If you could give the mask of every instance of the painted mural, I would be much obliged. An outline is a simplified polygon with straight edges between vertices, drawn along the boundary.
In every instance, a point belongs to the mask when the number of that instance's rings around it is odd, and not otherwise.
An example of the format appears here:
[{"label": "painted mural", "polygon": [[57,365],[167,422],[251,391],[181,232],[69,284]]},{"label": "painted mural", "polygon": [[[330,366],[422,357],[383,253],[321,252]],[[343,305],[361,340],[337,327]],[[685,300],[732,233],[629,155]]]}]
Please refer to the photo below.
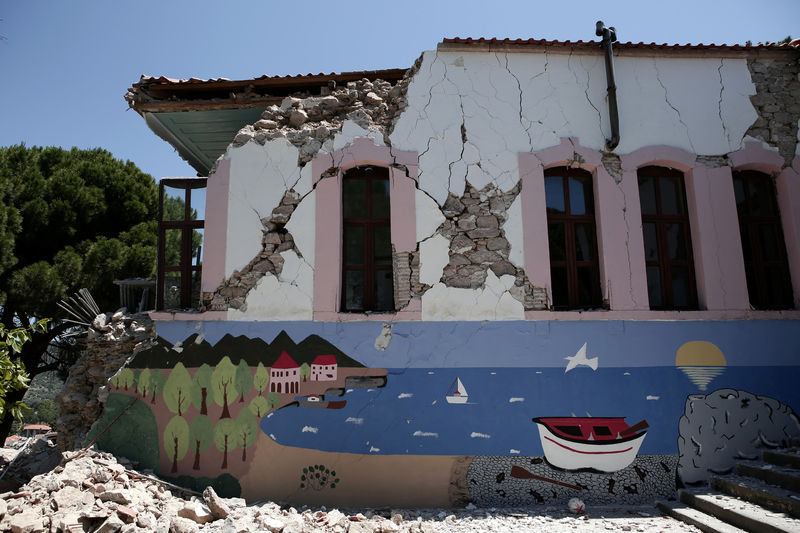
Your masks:
[{"label": "painted mural", "polygon": [[[593,335],[577,338],[569,325],[556,323],[454,324],[393,323],[388,336],[382,323],[331,324],[327,323],[176,323],[160,325],[160,337],[113,378],[105,412],[90,438],[123,413],[98,443],[103,447],[135,460],[190,488],[207,482],[228,495],[322,504],[352,501],[353,493],[366,503],[518,505],[567,502],[572,496],[596,503],[643,503],[673,495],[678,484],[697,482],[766,446],[777,446],[800,432],[800,423],[789,406],[800,401],[800,391],[787,386],[800,378],[798,366],[775,364],[789,353],[786,334],[797,324],[763,321],[763,335],[778,327],[782,334],[769,338],[774,349],[758,368],[737,364],[755,341],[745,341],[736,323],[718,322],[700,342],[694,336],[695,324],[685,323],[659,328],[655,337],[649,323],[583,323],[579,331]],[[487,342],[502,333],[505,347],[486,356]],[[781,401],[744,391],[781,390]],[[647,360],[636,358],[637,347],[649,348]],[[713,373],[693,372],[700,367],[712,367]]]}]

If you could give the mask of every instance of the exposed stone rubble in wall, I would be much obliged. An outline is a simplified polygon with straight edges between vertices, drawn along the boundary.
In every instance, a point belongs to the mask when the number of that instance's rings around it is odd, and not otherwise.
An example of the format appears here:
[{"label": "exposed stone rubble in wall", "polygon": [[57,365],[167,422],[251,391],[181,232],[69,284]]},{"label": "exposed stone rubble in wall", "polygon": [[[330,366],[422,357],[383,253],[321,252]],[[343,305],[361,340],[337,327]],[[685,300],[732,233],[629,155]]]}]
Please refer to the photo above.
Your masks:
[{"label": "exposed stone rubble in wall", "polygon": [[58,445],[61,450],[71,450],[83,445],[84,438],[93,424],[102,414],[103,404],[108,393],[107,386],[109,380],[137,352],[149,346],[149,342],[156,337],[153,323],[146,314],[127,315],[124,308],[116,312],[97,315],[85,339],[85,352],[71,369],[63,389],[56,398],[61,412],[54,429],[58,432]]},{"label": "exposed stone rubble in wall", "polygon": [[708,167],[712,168],[716,168],[730,166],[730,161],[727,155],[710,156],[708,155],[698,155],[696,158],[696,162]]},{"label": "exposed stone rubble in wall", "polygon": [[522,269],[509,262],[510,246],[502,226],[508,218],[508,210],[520,191],[519,184],[506,193],[491,184],[478,191],[468,183],[464,195],[458,199],[454,194],[449,195],[442,209],[446,219],[437,232],[450,240],[449,261],[443,270],[441,281],[448,287],[474,289],[483,287],[489,269],[498,277],[505,275],[515,276],[515,284],[509,291],[513,297],[522,303],[525,309],[544,309],[547,302],[542,299],[544,292],[533,287]]},{"label": "exposed stone rubble in wall", "polygon": [[275,207],[270,215],[261,219],[263,236],[261,252],[242,269],[234,272],[232,276],[223,282],[215,293],[203,293],[203,303],[207,310],[214,311],[232,309],[246,309],[245,299],[249,290],[256,286],[259,279],[268,274],[280,276],[284,260],[280,253],[292,249],[299,257],[303,256],[295,246],[293,236],[286,230],[285,226],[301,199],[295,191],[289,190],[284,195],[279,206]]},{"label": "exposed stone rubble in wall", "polygon": [[772,59],[760,58],[748,60],[748,67],[757,93],[749,97],[757,111],[758,118],[747,131],[747,135],[760,139],[773,146],[777,147],[787,166],[791,165],[796,153],[796,147],[798,140],[798,120],[800,120],[800,62],[796,59]]}]

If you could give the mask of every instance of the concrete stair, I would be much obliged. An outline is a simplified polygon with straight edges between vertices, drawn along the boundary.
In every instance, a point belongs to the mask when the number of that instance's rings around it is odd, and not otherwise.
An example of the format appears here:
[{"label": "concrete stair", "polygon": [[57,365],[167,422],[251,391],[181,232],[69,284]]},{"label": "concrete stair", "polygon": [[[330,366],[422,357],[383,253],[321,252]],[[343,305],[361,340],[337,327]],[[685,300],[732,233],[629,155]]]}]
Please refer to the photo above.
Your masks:
[{"label": "concrete stair", "polygon": [[792,448],[776,451],[764,451],[762,462],[744,461],[737,465],[734,473],[723,476],[711,476],[708,488],[683,489],[679,491],[679,502],[658,502],[657,506],[662,512],[708,533],[728,533],[744,531],[759,533],[800,533],[800,460],[799,441],[792,440]]}]

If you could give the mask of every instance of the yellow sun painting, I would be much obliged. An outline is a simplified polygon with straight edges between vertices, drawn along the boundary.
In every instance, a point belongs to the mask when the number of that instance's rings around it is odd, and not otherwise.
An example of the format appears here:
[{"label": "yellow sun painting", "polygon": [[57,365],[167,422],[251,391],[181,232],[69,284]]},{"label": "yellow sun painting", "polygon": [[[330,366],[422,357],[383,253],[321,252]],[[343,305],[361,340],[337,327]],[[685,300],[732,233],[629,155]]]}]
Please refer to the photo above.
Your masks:
[{"label": "yellow sun painting", "polygon": [[683,344],[677,351],[675,364],[701,391],[705,391],[712,380],[722,374],[727,363],[723,352],[713,343],[706,341],[691,341]]}]

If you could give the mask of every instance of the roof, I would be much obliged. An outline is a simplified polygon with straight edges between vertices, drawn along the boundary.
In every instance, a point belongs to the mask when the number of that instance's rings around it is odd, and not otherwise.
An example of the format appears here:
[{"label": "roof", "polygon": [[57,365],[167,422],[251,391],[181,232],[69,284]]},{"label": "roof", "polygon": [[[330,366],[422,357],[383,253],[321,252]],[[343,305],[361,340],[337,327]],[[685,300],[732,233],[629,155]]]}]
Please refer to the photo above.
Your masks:
[{"label": "roof", "polygon": [[337,363],[336,359],[334,355],[318,355],[314,360],[311,365],[336,365]]},{"label": "roof", "polygon": [[406,69],[379,70],[280,76],[263,76],[245,80],[232,80],[225,78],[202,79],[198,78],[178,79],[143,75],[128,91],[125,97],[130,107],[139,113],[153,132],[172,145],[185,160],[202,176],[207,176],[214,163],[225,150],[240,129],[259,120],[263,111],[269,106],[279,104],[289,94],[306,93],[310,95],[323,95],[330,91],[331,86],[364,79],[374,80],[380,79],[394,83],[404,76]]},{"label": "roof", "polygon": [[[705,50],[731,51],[768,50],[800,50],[800,39],[796,39],[787,44],[778,45],[773,43],[761,43],[753,45],[702,44],[669,44],[621,42],[614,42],[614,50],[668,50],[672,51]],[[565,41],[541,39],[530,39],[464,38],[456,37],[454,38],[445,38],[438,47],[446,49],[451,45],[493,46],[497,45],[527,47],[533,46],[560,47],[575,49],[585,49],[589,50],[600,49],[601,41]]]},{"label": "roof", "polygon": [[25,426],[24,425],[23,430],[38,430],[47,431],[51,430],[51,427],[47,425],[41,424],[30,424]]},{"label": "roof", "polygon": [[289,369],[298,368],[299,366],[289,355],[286,351],[283,351],[279,357],[276,361],[272,366],[273,369]]}]

